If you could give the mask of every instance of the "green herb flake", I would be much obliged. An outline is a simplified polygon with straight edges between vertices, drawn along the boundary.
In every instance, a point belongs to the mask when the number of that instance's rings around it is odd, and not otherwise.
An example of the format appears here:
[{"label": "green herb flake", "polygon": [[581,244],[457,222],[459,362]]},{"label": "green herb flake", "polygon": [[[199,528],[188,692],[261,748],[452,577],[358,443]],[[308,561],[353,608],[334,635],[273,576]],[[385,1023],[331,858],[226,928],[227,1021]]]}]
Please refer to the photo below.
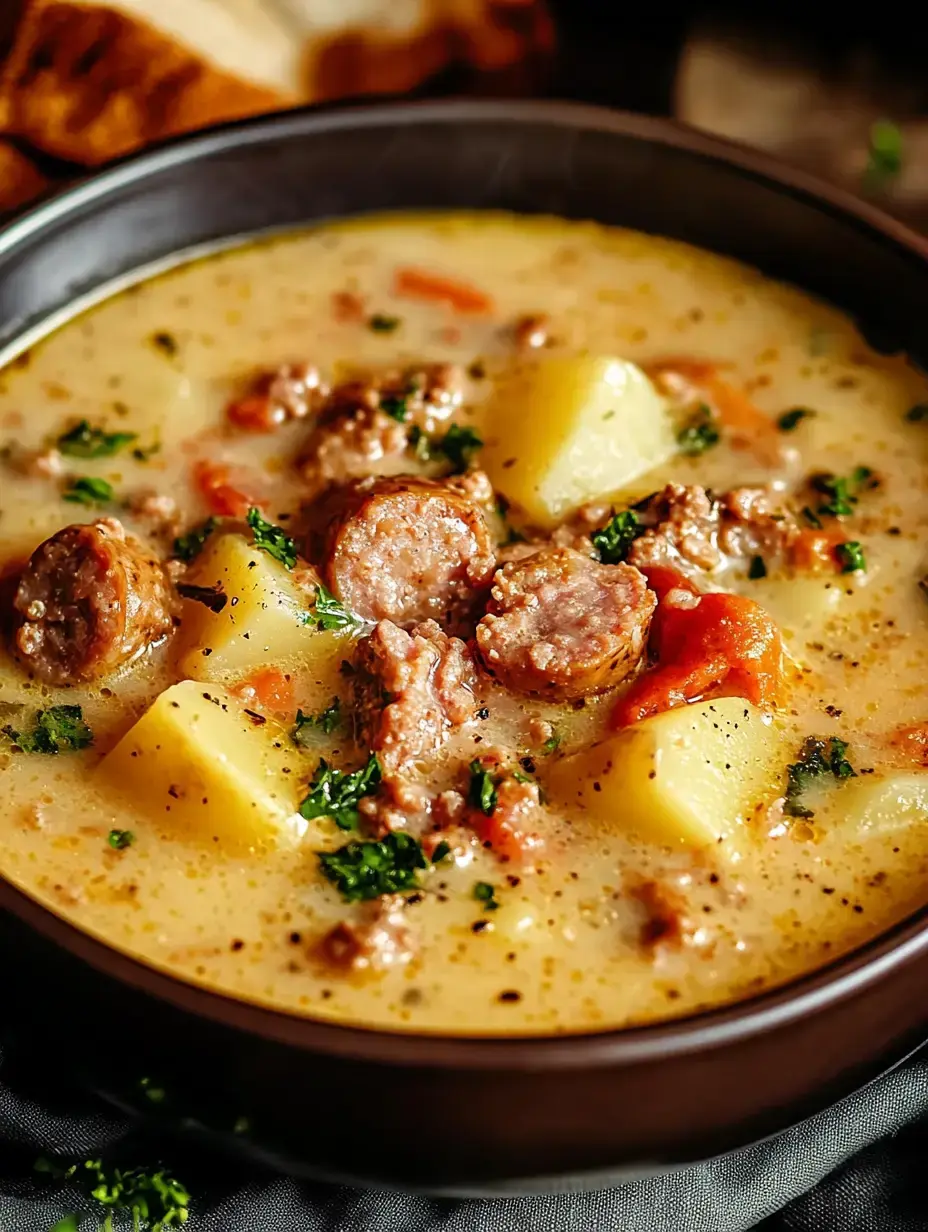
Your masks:
[{"label": "green herb flake", "polygon": [[500,904],[496,898],[496,893],[495,888],[491,883],[479,881],[473,886],[473,895],[474,899],[481,903],[484,911],[493,911],[499,908]]},{"label": "green herb flake", "polygon": [[68,502],[89,506],[105,507],[114,501],[114,489],[110,483],[100,478],[83,476],[73,479],[63,495],[63,499]]},{"label": "green herb flake", "polygon": [[644,531],[638,516],[629,509],[615,513],[605,526],[591,534],[591,540],[600,560],[607,564],[616,564],[625,560],[630,546]]},{"label": "green herb flake", "polygon": [[415,889],[418,883],[418,872],[429,867],[420,842],[405,831],[392,831],[381,841],[352,841],[334,851],[317,853],[321,872],[338,890],[347,902],[371,900],[383,895]]},{"label": "green herb flake", "polygon": [[83,719],[81,705],[58,705],[37,712],[32,732],[18,731],[9,726],[2,728],[3,732],[14,745],[26,753],[57,754],[62,751],[77,751],[93,744],[93,733]]},{"label": "green herb flake", "polygon": [[175,538],[173,546],[174,555],[181,560],[189,563],[201,552],[207,540],[219,524],[219,520],[214,516],[210,516],[206,520],[183,535]]},{"label": "green herb flake", "polygon": [[298,554],[295,542],[283,529],[266,521],[257,507],[250,507],[247,512],[246,521],[253,533],[255,546],[281,563],[290,571],[295,566]]},{"label": "green herb flake", "polygon": [[854,515],[854,507],[858,502],[858,493],[865,487],[872,487],[873,471],[868,466],[858,466],[847,478],[829,474],[816,475],[812,480],[812,485],[815,490],[829,497],[828,501],[819,506],[817,512],[829,516],[841,517]]},{"label": "green herb flake", "polygon": [[884,118],[876,121],[870,128],[868,140],[868,155],[863,177],[863,189],[868,192],[879,192],[886,188],[901,172],[903,163],[903,137],[900,128],[892,121]]},{"label": "green herb flake", "polygon": [[357,627],[361,623],[321,582],[316,584],[316,597],[311,610],[302,617],[305,624],[313,624],[320,630],[337,630]]},{"label": "green herb flake", "polygon": [[767,577],[767,566],[762,556],[756,555],[752,557],[749,567],[748,578],[751,580],[760,580]]},{"label": "green herb flake", "polygon": [[850,573],[867,570],[864,549],[859,541],[849,541],[838,545],[835,550],[837,558],[842,567],[842,573]]},{"label": "green herb flake", "polygon": [[65,1216],[60,1220],[51,1228],[50,1232],[79,1232],[80,1216],[74,1212]]},{"label": "green herb flake", "polygon": [[432,443],[426,433],[417,425],[412,425],[408,435],[408,444],[414,455],[419,461],[426,463],[433,460],[433,454]]},{"label": "green herb flake", "polygon": [[712,413],[709,407],[703,403],[689,421],[677,432],[677,441],[682,452],[688,456],[699,456],[718,444],[721,438],[718,430],[715,425]]},{"label": "green herb flake", "polygon": [[158,1085],[150,1077],[143,1077],[139,1082],[139,1086],[148,1101],[153,1104],[160,1104],[164,1102],[166,1098],[166,1092],[163,1086]]},{"label": "green herb flake", "polygon": [[[112,1214],[124,1214],[131,1217],[133,1228],[138,1232],[144,1227],[149,1232],[168,1232],[185,1224],[189,1217],[190,1194],[186,1188],[165,1169],[154,1171],[138,1168],[126,1169],[107,1164],[97,1157],[65,1167],[40,1157],[33,1166],[36,1172],[44,1173],[59,1181],[77,1183],[99,1206],[108,1208],[103,1227],[109,1232],[113,1228]],[[79,1223],[68,1223],[69,1215],[52,1232],[71,1232]]]},{"label": "green herb flake", "polygon": [[780,415],[777,420],[777,425],[780,430],[786,432],[790,432],[795,430],[803,419],[816,416],[816,412],[806,408],[798,407],[787,411]]},{"label": "green herb flake", "polygon": [[357,805],[363,797],[375,794],[380,784],[382,775],[380,764],[376,756],[371,754],[365,766],[351,773],[346,773],[330,766],[324,758],[320,760],[310,785],[310,791],[299,807],[299,812],[305,819],[310,820],[320,817],[331,817],[340,829],[351,830],[358,828],[360,817]]},{"label": "green herb flake", "polygon": [[112,456],[137,439],[137,434],[123,432],[107,433],[103,429],[91,425],[87,419],[83,419],[70,430],[58,438],[57,446],[62,454],[83,459],[88,459]]},{"label": "green herb flake", "polygon": [[477,809],[487,816],[492,816],[496,806],[498,797],[495,783],[493,777],[477,758],[470,763],[470,780],[468,796],[468,801],[472,807]]},{"label": "green herb flake", "polygon": [[827,741],[810,736],[804,743],[798,761],[787,768],[787,781],[784,810],[789,816],[808,819],[814,816],[814,812],[802,804],[800,797],[813,785],[831,775],[837,782],[857,775],[846,756],[848,743],[835,737]]},{"label": "green herb flake", "polygon": [[108,845],[113,849],[119,851],[129,848],[136,840],[136,836],[131,830],[111,829],[108,836]]},{"label": "green herb flake", "polygon": [[401,318],[378,313],[372,315],[368,321],[368,326],[373,332],[382,333],[393,333],[401,324]]},{"label": "green herb flake", "polygon": [[452,424],[447,432],[433,448],[444,454],[452,466],[453,473],[461,473],[466,471],[475,454],[483,446],[483,441],[472,428]]},{"label": "green herb flake", "polygon": [[549,755],[557,751],[560,745],[561,739],[560,735],[555,731],[549,738],[545,740],[541,747],[542,754]]},{"label": "green herb flake", "polygon": [[336,696],[328,707],[317,715],[306,714],[299,708],[296,713],[295,724],[290,733],[293,743],[300,747],[311,747],[313,743],[313,733],[320,731],[327,735],[332,734],[342,726],[343,720],[340,698]]},{"label": "green herb flake", "polygon": [[809,506],[805,506],[802,510],[802,515],[810,526],[816,529],[822,529],[823,524],[820,519],[813,510]]},{"label": "green herb flake", "polygon": [[922,402],[914,405],[906,412],[905,419],[910,422],[915,423],[922,422],[928,420],[928,402]]},{"label": "green herb flake", "polygon": [[435,866],[452,855],[452,848],[448,842],[442,840],[435,846],[432,856],[432,862]]}]

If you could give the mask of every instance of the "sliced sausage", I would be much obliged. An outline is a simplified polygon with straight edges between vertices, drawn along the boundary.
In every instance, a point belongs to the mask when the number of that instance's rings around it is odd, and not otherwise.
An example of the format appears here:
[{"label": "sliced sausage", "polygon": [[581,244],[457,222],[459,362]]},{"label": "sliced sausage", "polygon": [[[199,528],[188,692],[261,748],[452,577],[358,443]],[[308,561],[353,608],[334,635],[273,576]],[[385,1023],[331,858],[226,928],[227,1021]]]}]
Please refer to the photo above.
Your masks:
[{"label": "sliced sausage", "polygon": [[113,672],[165,637],[172,628],[170,588],[162,565],[114,519],[105,518],[90,524],[74,524],[63,529],[37,547],[21,575],[14,599],[14,643],[17,656],[42,680],[59,685],[94,680]]},{"label": "sliced sausage", "polygon": [[435,618],[443,626],[457,626],[473,608],[480,592],[489,587],[496,564],[489,524],[479,507],[463,493],[440,483],[409,476],[358,481],[345,487],[339,495],[337,511],[326,536],[325,581],[337,598],[359,617],[371,621],[390,620],[404,628]]},{"label": "sliced sausage", "polygon": [[640,571],[625,564],[604,565],[570,548],[546,548],[525,559],[507,564],[495,575],[488,611],[477,627],[477,645],[485,669],[507,687],[524,694],[568,701],[604,691],[622,682],[636,668],[644,653],[649,625],[657,601]]}]

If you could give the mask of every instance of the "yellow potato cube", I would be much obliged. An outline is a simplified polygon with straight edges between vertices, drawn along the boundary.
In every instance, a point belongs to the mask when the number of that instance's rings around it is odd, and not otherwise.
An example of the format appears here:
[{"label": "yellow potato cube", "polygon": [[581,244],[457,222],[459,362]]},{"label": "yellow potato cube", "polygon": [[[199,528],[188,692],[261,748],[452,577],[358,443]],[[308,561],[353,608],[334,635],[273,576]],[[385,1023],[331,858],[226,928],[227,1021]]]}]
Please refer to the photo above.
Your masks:
[{"label": "yellow potato cube", "polygon": [[542,527],[557,522],[583,503],[613,494],[672,455],[677,447],[669,409],[644,373],[634,364],[608,356],[545,357],[524,363],[502,381],[489,412],[480,459],[494,486]]},{"label": "yellow potato cube", "polygon": [[164,836],[214,843],[225,853],[240,854],[273,845],[285,836],[298,837],[306,828],[298,811],[308,776],[308,768],[286,731],[272,720],[246,712],[242,702],[220,686],[184,681],[166,690],[102,761],[97,772],[105,781],[130,797],[135,808],[152,819]]},{"label": "yellow potato cube", "polygon": [[787,740],[772,720],[743,699],[727,698],[684,706],[646,720],[553,765],[548,788],[558,801],[582,810],[589,817],[650,842],[672,847],[710,848],[725,859],[736,859],[747,845],[745,824],[757,809],[782,794],[789,748]]},{"label": "yellow potato cube", "polygon": [[340,630],[322,631],[303,621],[311,606],[306,593],[297,587],[287,569],[266,553],[257,549],[240,534],[215,534],[185,575],[185,583],[208,588],[219,588],[228,600],[218,613],[198,601],[185,599],[177,640],[178,668],[182,674],[198,680],[218,680],[239,677],[262,665],[299,656],[302,669],[326,675],[343,660],[350,635]]},{"label": "yellow potato cube", "polygon": [[889,835],[914,825],[924,826],[928,821],[928,773],[908,772],[897,772],[881,778],[867,776],[849,780],[842,785],[834,800],[842,831],[846,828],[853,830],[860,836],[875,834]]}]

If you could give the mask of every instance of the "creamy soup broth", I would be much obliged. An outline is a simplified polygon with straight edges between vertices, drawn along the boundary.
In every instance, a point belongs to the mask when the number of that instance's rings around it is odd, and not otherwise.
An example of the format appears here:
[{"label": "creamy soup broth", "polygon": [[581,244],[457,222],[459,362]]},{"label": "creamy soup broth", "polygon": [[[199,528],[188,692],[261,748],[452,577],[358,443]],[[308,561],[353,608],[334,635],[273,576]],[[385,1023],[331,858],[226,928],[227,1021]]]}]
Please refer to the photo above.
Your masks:
[{"label": "creamy soup broth", "polygon": [[[51,685],[30,669],[8,627],[0,660],[1,773],[6,804],[0,829],[0,873],[56,913],[118,948],[187,981],[298,1014],[394,1029],[489,1033],[583,1032],[665,1019],[753,994],[815,968],[880,932],[924,903],[928,847],[923,726],[928,604],[923,590],[928,420],[911,410],[928,401],[926,378],[903,358],[877,357],[839,312],[741,265],[672,241],[589,224],[485,214],[366,219],[258,243],[185,265],[118,294],[71,321],[7,366],[0,381],[0,536],[11,587],[35,547],[67,525],[114,516],[160,560],[216,507],[198,464],[222,465],[304,552],[319,512],[306,514],[307,482],[300,467],[320,409],[260,433],[230,421],[227,410],[281,365],[314,364],[325,383],[443,363],[459,365],[459,403],[431,435],[439,440],[453,422],[477,434],[471,466],[491,458],[502,417],[519,414],[526,458],[538,428],[529,403],[499,396],[520,373],[564,356],[619,356],[650,373],[678,432],[708,424],[719,439],[694,456],[675,450],[602,496],[620,511],[672,482],[720,491],[772,484],[807,539],[815,521],[860,554],[804,563],[758,552],[686,571],[698,590],[744,594],[764,608],[782,634],[781,690],[764,721],[779,741],[753,798],[716,842],[631,829],[619,792],[605,811],[597,806],[589,762],[563,763],[614,734],[614,707],[631,682],[564,702],[529,697],[476,669],[476,717],[455,728],[409,778],[429,790],[469,792],[469,763],[493,748],[543,795],[529,800],[533,844],[513,853],[467,820],[409,822],[409,833],[447,843],[371,941],[373,903],[348,902],[321,872],[317,853],[389,832],[364,812],[352,833],[322,815],[232,835],[203,808],[199,823],[175,819],[154,768],[149,791],[101,771],[101,764],[158,695],[187,675],[201,680],[206,709],[211,689],[236,688],[256,727],[279,724],[286,770],[305,797],[320,758],[345,772],[365,765],[372,746],[351,718],[358,701],[353,634],[335,636],[328,660],[268,645],[248,670],[202,671],[178,650],[204,604],[174,599],[174,632],[100,679]],[[93,744],[53,754],[16,745],[44,708],[79,705]],[[766,450],[731,426],[695,361],[705,362],[769,421]],[[103,458],[54,453],[55,441],[81,422],[135,438]],[[828,767],[809,786],[799,813],[784,810],[790,775],[811,736],[821,741]],[[486,513],[494,543],[553,535],[513,503],[505,519]],[[396,280],[407,266],[479,291],[473,304]],[[339,697],[341,723],[288,744],[296,710],[318,716]],[[445,474],[411,444],[404,457],[371,463],[373,473]],[[64,499],[78,478],[111,484],[105,508]],[[259,667],[289,676],[283,700],[246,691]],[[835,491],[808,483],[819,472],[849,479],[834,514]],[[472,641],[477,614],[453,631]],[[505,495],[505,470],[496,458],[495,488]],[[232,519],[248,548],[262,562],[245,526]],[[779,427],[788,410],[814,411]],[[503,794],[498,765],[486,774]]]}]

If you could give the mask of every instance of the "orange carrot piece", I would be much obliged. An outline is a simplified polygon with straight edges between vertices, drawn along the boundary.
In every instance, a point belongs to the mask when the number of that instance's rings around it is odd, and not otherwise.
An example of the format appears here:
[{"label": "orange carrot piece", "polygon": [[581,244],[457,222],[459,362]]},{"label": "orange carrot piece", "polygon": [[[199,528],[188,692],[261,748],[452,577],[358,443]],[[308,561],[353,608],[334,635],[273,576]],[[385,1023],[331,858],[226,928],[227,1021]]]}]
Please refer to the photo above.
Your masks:
[{"label": "orange carrot piece", "polygon": [[274,431],[284,423],[287,417],[286,410],[274,402],[268,394],[252,394],[233,402],[228,406],[226,414],[230,422],[243,430],[256,433],[269,433]]},{"label": "orange carrot piece", "polygon": [[680,357],[661,361],[648,365],[646,370],[655,378],[676,376],[703,395],[723,426],[728,429],[734,440],[755,449],[764,459],[773,462],[780,461],[781,444],[775,422],[756,407],[744,392],[719,375],[719,365],[708,361]]},{"label": "orange carrot piece", "polygon": [[440,275],[409,267],[397,269],[394,284],[394,293],[402,297],[419,299],[432,302],[446,302],[458,313],[488,315],[493,311],[493,302],[486,294],[474,287]]},{"label": "orange carrot piece", "polygon": [[213,513],[220,516],[243,518],[250,507],[263,505],[261,501],[231,484],[231,472],[227,465],[202,460],[194,467],[194,482]]},{"label": "orange carrot piece", "polygon": [[831,531],[810,529],[801,531],[790,544],[789,549],[790,561],[794,568],[802,572],[838,572],[841,567],[837,554],[837,548],[846,541],[846,534],[840,529]]},{"label": "orange carrot piece", "polygon": [[265,668],[259,670],[235,686],[233,691],[246,702],[276,714],[289,715],[294,712],[294,698],[292,678],[289,673],[285,673],[276,668]]},{"label": "orange carrot piece", "polygon": [[928,767],[928,722],[902,727],[890,735],[890,743],[897,748],[906,760],[923,767]]}]

